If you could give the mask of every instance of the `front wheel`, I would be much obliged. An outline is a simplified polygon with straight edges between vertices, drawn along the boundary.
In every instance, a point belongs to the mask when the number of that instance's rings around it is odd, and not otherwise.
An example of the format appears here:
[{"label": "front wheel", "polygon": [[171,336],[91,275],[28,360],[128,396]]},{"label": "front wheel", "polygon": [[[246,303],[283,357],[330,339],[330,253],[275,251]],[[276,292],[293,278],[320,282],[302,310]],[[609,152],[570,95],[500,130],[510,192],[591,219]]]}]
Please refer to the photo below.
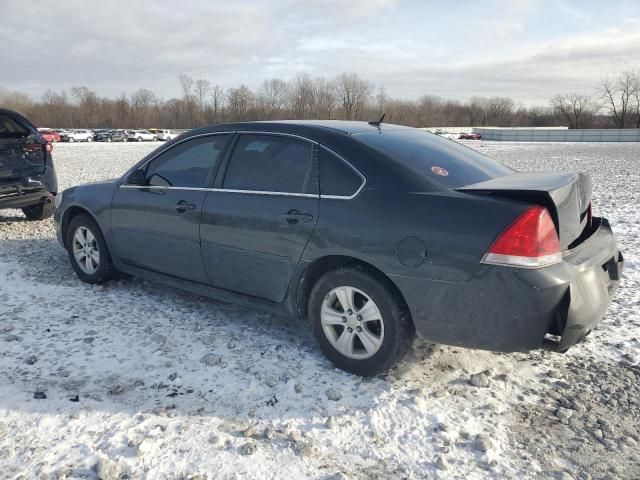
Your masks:
[{"label": "front wheel", "polygon": [[385,371],[397,363],[408,351],[415,335],[415,330],[409,313],[403,301],[388,280],[383,279],[363,268],[357,266],[341,268],[326,274],[318,280],[311,293],[308,313],[314,335],[323,353],[339,368],[348,372],[363,376],[372,376]]},{"label": "front wheel", "polygon": [[72,219],[66,232],[66,244],[71,264],[78,277],[84,282],[94,284],[102,283],[110,279],[113,275],[115,270],[106,243],[99,227],[95,221],[87,215],[81,214]]},{"label": "front wheel", "polygon": [[70,143],[74,143],[75,141],[76,140],[72,137],[69,137],[68,142]]},{"label": "front wheel", "polygon": [[88,137],[86,141],[88,142],[92,142],[93,141],[92,137]]}]

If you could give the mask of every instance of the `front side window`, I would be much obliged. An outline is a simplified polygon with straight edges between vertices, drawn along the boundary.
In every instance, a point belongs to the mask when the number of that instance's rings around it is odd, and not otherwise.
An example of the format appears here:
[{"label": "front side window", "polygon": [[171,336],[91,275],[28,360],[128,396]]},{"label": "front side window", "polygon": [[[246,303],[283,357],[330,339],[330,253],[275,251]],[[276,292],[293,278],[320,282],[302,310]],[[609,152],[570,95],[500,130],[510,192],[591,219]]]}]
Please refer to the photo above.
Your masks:
[{"label": "front side window", "polygon": [[150,162],[146,170],[147,183],[151,186],[202,188],[207,188],[207,179],[213,167],[217,165],[221,158],[221,153],[230,135],[216,135],[198,138],[179,144],[165,152]]},{"label": "front side window", "polygon": [[242,134],[238,140],[228,166],[224,182],[225,189],[271,192],[318,194],[317,175],[314,166],[311,143],[286,136],[255,134]]}]

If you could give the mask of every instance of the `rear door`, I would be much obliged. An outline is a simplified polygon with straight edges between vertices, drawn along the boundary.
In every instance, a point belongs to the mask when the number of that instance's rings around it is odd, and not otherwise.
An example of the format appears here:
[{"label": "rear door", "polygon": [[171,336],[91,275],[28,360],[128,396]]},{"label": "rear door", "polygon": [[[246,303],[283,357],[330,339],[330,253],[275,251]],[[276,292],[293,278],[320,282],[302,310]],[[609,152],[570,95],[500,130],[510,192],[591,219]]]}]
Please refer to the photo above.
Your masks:
[{"label": "rear door", "polygon": [[166,150],[143,167],[147,181],[146,186],[121,185],[114,195],[111,211],[111,238],[114,255],[124,263],[137,267],[200,283],[208,283],[204,270],[201,253],[199,231],[202,208],[209,185],[221,158],[222,154],[231,134],[217,135],[213,134],[189,139]]},{"label": "rear door", "polygon": [[238,135],[232,154],[228,159],[224,176],[216,180],[216,188],[207,194],[204,205],[201,229],[202,254],[208,279],[213,286],[280,303],[285,296],[294,271],[317,222],[319,206],[318,171],[314,144],[307,140],[285,135],[257,133],[243,133]]},{"label": "rear door", "polygon": [[43,174],[45,167],[45,157],[44,140],[31,125],[21,118],[4,111],[0,111],[0,180],[13,180],[31,176],[37,176]]}]

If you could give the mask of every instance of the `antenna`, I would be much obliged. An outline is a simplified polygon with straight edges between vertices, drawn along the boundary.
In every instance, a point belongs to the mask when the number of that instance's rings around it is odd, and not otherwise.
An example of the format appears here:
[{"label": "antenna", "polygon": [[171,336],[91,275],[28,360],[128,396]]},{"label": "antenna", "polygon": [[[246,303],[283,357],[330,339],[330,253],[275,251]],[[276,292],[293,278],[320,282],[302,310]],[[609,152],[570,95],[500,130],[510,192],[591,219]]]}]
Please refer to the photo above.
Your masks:
[{"label": "antenna", "polygon": [[373,126],[380,127],[380,126],[384,119],[386,115],[387,114],[383,113],[378,121],[369,121],[368,124]]}]

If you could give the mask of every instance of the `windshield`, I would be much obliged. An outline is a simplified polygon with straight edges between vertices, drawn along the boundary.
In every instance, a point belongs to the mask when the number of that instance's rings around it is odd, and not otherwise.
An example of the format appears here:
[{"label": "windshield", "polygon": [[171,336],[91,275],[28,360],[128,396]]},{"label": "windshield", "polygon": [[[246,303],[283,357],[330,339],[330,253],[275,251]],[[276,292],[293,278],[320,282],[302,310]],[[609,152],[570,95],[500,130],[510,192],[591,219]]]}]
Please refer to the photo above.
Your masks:
[{"label": "windshield", "polygon": [[384,130],[380,133],[368,133],[353,135],[361,142],[407,167],[411,173],[444,187],[452,189],[513,173],[511,169],[477,152],[454,141],[416,129],[402,129],[400,130]]}]

